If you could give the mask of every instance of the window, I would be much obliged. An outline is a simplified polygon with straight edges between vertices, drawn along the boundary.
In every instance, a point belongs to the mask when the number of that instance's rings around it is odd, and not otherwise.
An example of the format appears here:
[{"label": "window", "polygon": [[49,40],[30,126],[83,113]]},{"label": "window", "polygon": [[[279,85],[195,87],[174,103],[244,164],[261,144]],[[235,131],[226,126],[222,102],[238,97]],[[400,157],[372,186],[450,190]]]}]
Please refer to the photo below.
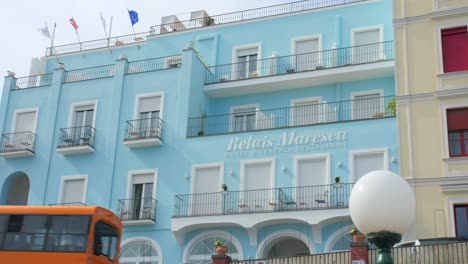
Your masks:
[{"label": "window", "polygon": [[98,256],[102,255],[107,257],[110,260],[114,260],[116,251],[118,245],[119,239],[117,230],[113,227],[101,221],[100,221],[95,224],[94,242],[94,246],[93,253]]},{"label": "window", "polygon": [[352,119],[365,119],[377,117],[384,117],[385,113],[383,98],[383,91],[379,90],[369,91],[352,93]]},{"label": "window", "polygon": [[162,96],[147,96],[143,95],[138,98],[138,110],[136,124],[133,124],[133,128],[137,131],[133,131],[132,134],[134,134],[141,138],[148,137],[161,137],[162,120],[160,119],[161,111]]},{"label": "window", "polygon": [[87,241],[89,230],[90,216],[76,215],[65,216],[51,215],[0,215],[0,250],[5,251],[35,251],[58,252],[86,252]]},{"label": "window", "polygon": [[441,34],[442,36],[442,43],[443,65],[445,73],[449,72],[464,71],[468,70],[468,35],[467,26],[462,27],[447,29],[442,30]]},{"label": "window", "polygon": [[466,239],[468,239],[468,207],[467,203],[462,205],[454,205],[455,223],[456,238],[457,237],[462,237]]},{"label": "window", "polygon": [[86,176],[71,176],[69,177],[63,177],[62,182],[59,199],[59,203],[73,204],[74,203],[84,203],[85,201],[86,180]]},{"label": "window", "polygon": [[231,122],[232,122],[231,129],[232,132],[238,132],[251,131],[256,129],[256,127],[257,107],[240,107],[232,109]]},{"label": "window", "polygon": [[17,110],[15,114],[13,129],[12,133],[23,132],[35,132],[36,126],[37,110]]},{"label": "window", "polygon": [[258,68],[258,47],[254,47],[252,48],[240,49],[236,50],[236,58],[235,63],[236,61],[235,75],[237,79],[251,78],[258,77],[257,66]]},{"label": "window", "polygon": [[16,149],[32,149],[33,144],[35,139],[34,135],[36,128],[37,115],[38,111],[37,109],[23,109],[15,111],[15,113],[11,130],[12,134],[3,136],[2,144],[2,148],[15,150]]},{"label": "window", "polygon": [[460,109],[451,109],[447,110],[448,139],[449,143],[449,147],[450,157],[468,156],[468,108],[462,108]]},{"label": "window", "polygon": [[167,57],[166,60],[167,68],[177,68],[181,67],[182,61],[182,56],[169,56],[171,57]]},{"label": "window", "polygon": [[320,50],[320,37],[313,38],[309,38],[303,39],[305,38],[294,40],[295,44],[295,52],[296,56],[292,57],[295,61],[291,64],[295,64],[296,70],[299,71],[313,70],[319,65],[321,65],[321,57],[318,51]]},{"label": "window", "polygon": [[372,62],[382,59],[382,47],[379,43],[383,41],[382,36],[382,27],[381,26],[377,27],[360,29],[356,29],[352,31],[352,37],[353,41],[352,45],[354,46],[353,51],[353,63],[356,64]]},{"label": "window", "polygon": [[220,240],[223,244],[229,248],[229,255],[233,260],[238,259],[241,257],[239,250],[236,246],[237,243],[233,243],[230,239],[222,236],[216,236],[208,235],[198,239],[194,238],[194,240],[199,240],[192,244],[188,249],[188,255],[185,261],[187,263],[208,264],[212,264],[211,256],[216,254],[215,249],[213,245],[216,240]]},{"label": "window", "polygon": [[191,194],[195,194],[189,198],[189,204],[190,208],[189,213],[192,215],[204,215],[217,214],[222,211],[222,202],[221,194],[219,193],[221,184],[223,183],[224,168],[223,163],[214,163],[212,164],[200,164],[192,166],[191,189]]},{"label": "window", "polygon": [[155,206],[153,197],[154,185],[154,173],[149,174],[142,174],[132,175],[132,187],[131,210],[131,219],[124,219],[127,220],[150,219],[154,219],[154,208]]},{"label": "window", "polygon": [[66,134],[63,139],[65,145],[83,145],[90,144],[94,136],[94,129],[95,107],[95,103],[87,103],[83,104],[79,103],[81,104],[71,106],[73,110],[70,120],[70,127],[66,130]]},{"label": "window", "polygon": [[295,126],[305,125],[319,123],[321,120],[321,108],[322,106],[320,97],[316,97],[312,98],[297,99],[292,101],[292,106],[293,106],[292,110],[293,116],[292,124]]},{"label": "window", "polygon": [[363,150],[351,151],[350,156],[350,170],[351,174],[350,181],[353,182],[358,182],[359,178],[368,173],[372,171],[379,170],[388,170],[388,149],[370,149],[368,150]]},{"label": "window", "polygon": [[157,249],[153,246],[151,241],[144,241],[138,240],[140,241],[135,241],[128,244],[122,247],[120,256],[119,263],[136,264],[160,264],[160,255]]}]

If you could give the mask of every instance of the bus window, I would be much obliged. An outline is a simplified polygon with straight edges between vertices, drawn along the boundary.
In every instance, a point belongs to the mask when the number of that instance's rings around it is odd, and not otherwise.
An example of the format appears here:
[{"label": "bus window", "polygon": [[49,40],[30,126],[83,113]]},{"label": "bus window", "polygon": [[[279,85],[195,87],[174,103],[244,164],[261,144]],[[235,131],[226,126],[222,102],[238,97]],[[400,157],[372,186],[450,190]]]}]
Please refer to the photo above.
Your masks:
[{"label": "bus window", "polygon": [[118,231],[113,227],[101,221],[98,221],[95,226],[95,233],[94,238],[95,236],[94,247],[94,254],[98,256],[102,255],[106,256],[110,261],[114,260],[116,252],[118,245]]},{"label": "bus window", "polygon": [[57,215],[52,215],[50,218],[50,225],[48,238],[48,247],[45,251],[68,252],[85,252],[88,236],[89,230],[90,216],[80,215],[71,216]]},{"label": "bus window", "polygon": [[8,220],[7,225],[6,231],[4,234],[3,245],[2,250],[13,251],[29,251],[42,250],[44,244],[44,240],[46,233],[47,220],[47,216],[43,215],[11,215]]}]

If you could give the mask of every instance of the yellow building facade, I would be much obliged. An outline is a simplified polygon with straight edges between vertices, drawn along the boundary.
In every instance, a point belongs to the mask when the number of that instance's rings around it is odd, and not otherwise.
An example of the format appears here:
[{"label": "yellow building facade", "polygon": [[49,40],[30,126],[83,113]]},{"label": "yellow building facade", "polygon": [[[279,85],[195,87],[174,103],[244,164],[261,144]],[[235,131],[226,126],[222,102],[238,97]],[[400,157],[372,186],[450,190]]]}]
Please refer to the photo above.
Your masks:
[{"label": "yellow building facade", "polygon": [[[468,107],[468,69],[464,65],[464,44],[459,41],[453,42],[452,38],[468,39],[465,35],[459,35],[468,26],[468,0],[394,0],[394,25],[396,60],[396,87],[399,134],[401,175],[413,186],[417,202],[415,226],[405,239],[410,239],[464,235],[467,216],[462,214],[468,211],[468,154],[468,133],[463,130],[463,123],[468,121],[468,115],[464,116],[464,112]],[[453,130],[455,114],[458,114],[458,130]],[[460,57],[452,52],[460,47]]]}]

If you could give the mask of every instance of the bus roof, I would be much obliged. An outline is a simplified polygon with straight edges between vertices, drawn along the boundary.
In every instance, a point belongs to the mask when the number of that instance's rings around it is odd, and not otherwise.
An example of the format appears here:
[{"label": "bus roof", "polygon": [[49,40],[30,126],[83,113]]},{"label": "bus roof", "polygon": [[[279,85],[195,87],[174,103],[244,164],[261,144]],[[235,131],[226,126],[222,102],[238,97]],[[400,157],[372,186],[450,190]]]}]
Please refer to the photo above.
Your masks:
[{"label": "bus roof", "polygon": [[95,206],[0,206],[0,214],[39,214],[62,215],[91,215],[95,214],[98,209],[105,211],[104,212],[114,214],[107,209],[101,207]]}]

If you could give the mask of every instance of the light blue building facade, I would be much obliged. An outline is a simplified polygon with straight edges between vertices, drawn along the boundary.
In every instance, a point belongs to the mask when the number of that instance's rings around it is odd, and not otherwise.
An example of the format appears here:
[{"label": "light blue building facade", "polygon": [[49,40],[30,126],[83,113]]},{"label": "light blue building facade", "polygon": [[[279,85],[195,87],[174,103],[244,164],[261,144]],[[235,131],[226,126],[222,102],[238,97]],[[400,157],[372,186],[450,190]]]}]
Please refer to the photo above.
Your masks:
[{"label": "light blue building facade", "polygon": [[270,257],[329,252],[348,248],[351,223],[348,202],[353,182],[369,171],[383,168],[399,173],[396,118],[392,105],[394,94],[394,62],[393,57],[392,4],[390,0],[344,1],[305,1],[209,17],[204,11],[192,12],[191,20],[181,22],[174,16],[163,17],[161,26],[152,27],[150,32],[51,48],[34,68],[39,75],[17,78],[11,75],[5,78],[0,108],[1,123],[0,168],[1,204],[47,205],[52,204],[86,204],[111,208],[124,222],[121,263],[210,263],[214,240],[219,239],[228,245],[232,257],[236,259],[261,259]]}]

